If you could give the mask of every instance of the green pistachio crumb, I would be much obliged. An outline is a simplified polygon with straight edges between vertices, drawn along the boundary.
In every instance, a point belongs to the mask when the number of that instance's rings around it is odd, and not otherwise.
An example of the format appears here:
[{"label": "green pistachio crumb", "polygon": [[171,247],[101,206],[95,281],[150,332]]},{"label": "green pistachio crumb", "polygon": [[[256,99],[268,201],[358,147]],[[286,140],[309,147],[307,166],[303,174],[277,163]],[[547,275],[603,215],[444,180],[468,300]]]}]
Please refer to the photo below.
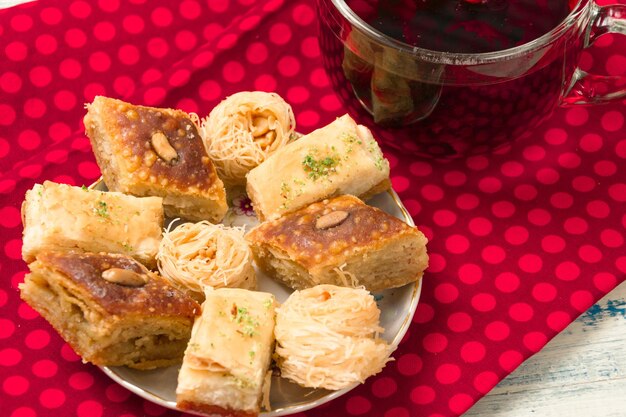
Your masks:
[{"label": "green pistachio crumb", "polygon": [[236,323],[241,325],[241,330],[238,331],[245,336],[252,337],[257,334],[256,330],[260,324],[252,318],[247,308],[239,307],[234,306],[233,310],[235,310],[233,315],[231,319],[235,321]]},{"label": "green pistachio crumb", "polygon": [[281,185],[280,190],[281,190],[280,194],[283,199],[288,200],[290,196],[291,192],[291,188],[290,187],[287,183],[283,182],[281,182]]},{"label": "green pistachio crumb", "polygon": [[97,205],[94,209],[94,212],[98,215],[104,218],[109,218],[108,207],[107,203],[103,201],[98,201]]},{"label": "green pistachio crumb", "polygon": [[339,164],[340,159],[336,156],[328,156],[318,159],[313,156],[309,154],[305,156],[302,162],[303,169],[308,173],[308,177],[314,180],[316,180],[322,177],[326,177],[332,173],[336,172],[336,168]]}]

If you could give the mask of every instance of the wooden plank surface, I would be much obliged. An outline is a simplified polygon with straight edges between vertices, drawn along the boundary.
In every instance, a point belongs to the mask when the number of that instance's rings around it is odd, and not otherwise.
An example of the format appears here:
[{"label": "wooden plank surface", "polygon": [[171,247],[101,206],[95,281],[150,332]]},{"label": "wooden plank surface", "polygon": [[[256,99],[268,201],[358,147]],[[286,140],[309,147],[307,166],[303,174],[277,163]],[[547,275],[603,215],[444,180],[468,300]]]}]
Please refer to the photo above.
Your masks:
[{"label": "wooden plank surface", "polygon": [[526,417],[530,416],[553,417],[626,417],[626,281],[615,289],[591,308],[551,341],[538,353],[525,362],[466,413],[463,417]]},{"label": "wooden plank surface", "polygon": [[11,7],[19,4],[26,3],[32,1],[36,1],[34,0],[0,0],[0,9]]}]

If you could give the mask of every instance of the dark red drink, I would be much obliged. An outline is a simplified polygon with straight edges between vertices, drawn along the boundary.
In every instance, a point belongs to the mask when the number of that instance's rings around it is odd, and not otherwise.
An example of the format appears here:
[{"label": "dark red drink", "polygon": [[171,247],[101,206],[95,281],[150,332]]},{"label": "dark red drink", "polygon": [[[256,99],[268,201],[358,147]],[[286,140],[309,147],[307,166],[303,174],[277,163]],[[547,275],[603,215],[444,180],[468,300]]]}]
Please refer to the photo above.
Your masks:
[{"label": "dark red drink", "polygon": [[561,23],[570,12],[569,0],[383,0],[379,1],[367,0],[347,0],[346,4],[361,18],[372,27],[389,36],[410,45],[435,51],[461,53],[481,53],[499,51],[528,43],[547,33]]},{"label": "dark red drink", "polygon": [[[353,113],[367,110],[378,124],[394,127],[385,131],[385,142],[418,153],[447,156],[479,152],[496,147],[525,132],[549,115],[560,99],[576,65],[579,48],[570,48],[571,44],[580,43],[581,31],[572,30],[559,34],[552,33],[554,41],[542,43],[537,40],[559,26],[571,12],[570,0],[348,0],[346,5],[375,31],[369,32],[346,19],[330,6],[338,0],[319,0],[321,42],[326,68],[335,87]],[[387,38],[382,41],[377,40],[384,34]]]}]

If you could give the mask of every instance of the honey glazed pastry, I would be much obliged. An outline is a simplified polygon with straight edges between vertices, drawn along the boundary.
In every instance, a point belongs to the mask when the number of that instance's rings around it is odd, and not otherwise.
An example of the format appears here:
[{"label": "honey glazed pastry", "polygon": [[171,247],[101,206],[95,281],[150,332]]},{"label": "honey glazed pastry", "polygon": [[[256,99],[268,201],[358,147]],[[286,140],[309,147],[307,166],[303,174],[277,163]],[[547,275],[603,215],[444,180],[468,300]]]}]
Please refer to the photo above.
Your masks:
[{"label": "honey glazed pastry", "polygon": [[21,297],[34,309],[40,313],[85,361],[102,366],[127,366],[138,369],[150,369],[179,363],[189,340],[194,319],[201,307],[192,299],[180,292],[132,258],[120,254],[59,252],[46,252],[38,253],[36,260],[29,265],[30,272],[19,286]]},{"label": "honey glazed pastry", "polygon": [[292,293],[289,297],[277,310],[275,334],[276,338],[276,361],[283,376],[305,387],[320,388],[335,390],[346,388],[356,383],[362,383],[368,377],[381,371],[390,358],[393,348],[378,336],[385,330],[379,324],[380,312],[372,295],[367,290],[325,285],[319,285],[314,287]]},{"label": "honey glazed pastry", "polygon": [[85,128],[107,187],[111,190],[139,196],[162,196],[166,216],[173,218],[180,217],[194,221],[207,220],[217,224],[227,212],[227,206],[224,185],[218,177],[214,166],[206,152],[196,124],[190,115],[180,110],[147,107],[134,105],[115,99],[97,96],[92,103],[87,105],[87,113],[84,119]]},{"label": "honey glazed pastry", "polygon": [[265,160],[268,156],[288,143],[295,137],[294,131],[296,124],[295,119],[291,106],[287,103],[276,93],[257,91],[242,91],[229,96],[216,106],[202,122],[200,131],[203,137],[208,154],[215,164],[221,179],[229,186],[244,185],[246,174]]},{"label": "honey glazed pastry", "polygon": [[320,284],[329,284],[354,287],[362,285],[373,292],[405,285],[420,280],[429,263],[426,248],[427,239],[416,227],[412,227],[395,217],[377,208],[367,205],[354,196],[344,195],[316,203],[277,219],[260,224],[251,230],[246,237],[252,248],[257,265],[271,277],[294,289],[304,289]]},{"label": "honey glazed pastry", "polygon": [[158,268],[162,276],[182,291],[186,292],[199,302],[204,301],[204,289],[209,288],[224,288],[222,287],[256,289],[256,275],[252,264],[253,258],[252,253],[244,237],[244,232],[243,228],[228,227],[220,224],[215,225],[205,221],[196,223],[183,223],[172,229],[168,228],[164,233],[157,256]]}]

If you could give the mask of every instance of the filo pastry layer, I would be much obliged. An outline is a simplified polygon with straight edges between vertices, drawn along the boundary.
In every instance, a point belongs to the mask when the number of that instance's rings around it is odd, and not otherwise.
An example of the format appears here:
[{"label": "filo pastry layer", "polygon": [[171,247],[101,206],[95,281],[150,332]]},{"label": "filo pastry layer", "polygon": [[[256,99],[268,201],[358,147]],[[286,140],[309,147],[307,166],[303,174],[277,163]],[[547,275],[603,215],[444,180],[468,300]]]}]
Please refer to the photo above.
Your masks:
[{"label": "filo pastry layer", "polygon": [[279,149],[258,166],[250,171],[247,176],[247,193],[260,220],[272,220],[317,201],[342,194],[351,194],[365,199],[390,188],[389,171],[389,162],[385,159],[379,146],[369,130],[365,126],[359,125],[348,115],[344,115],[328,125],[314,131]]},{"label": "filo pastry layer", "polygon": [[120,254],[59,252],[43,252],[38,254],[37,260],[29,265],[30,272],[19,287],[21,297],[34,309],[40,313],[84,360],[101,366],[127,366],[139,369],[150,369],[180,362],[189,339],[194,318],[201,308],[195,301],[171,286],[162,278],[151,272],[132,258]]},{"label": "filo pastry layer", "polygon": [[24,224],[22,256],[27,263],[33,261],[39,252],[52,250],[63,251],[73,250],[92,252],[109,252],[129,255],[151,268],[156,266],[155,257],[158,251],[164,218],[162,199],[158,197],[150,197],[140,198],[116,192],[105,192],[46,181],[42,184],[35,184],[33,188],[27,192],[22,207],[22,220]]},{"label": "filo pastry layer", "polygon": [[273,294],[242,289],[224,288],[206,291],[206,299],[202,305],[202,315],[195,321],[190,342],[187,348],[178,378],[177,395],[177,406],[182,409],[202,412],[212,415],[235,416],[254,416],[258,415],[264,397],[268,396],[271,373],[268,371],[274,346],[275,300]]},{"label": "filo pastry layer", "polygon": [[163,198],[166,217],[180,217],[194,221],[208,220],[214,223],[219,222],[227,211],[227,206],[224,186],[206,152],[196,124],[192,116],[180,110],[133,105],[119,100],[97,95],[92,103],[87,105],[87,113],[84,119],[85,128],[106,184],[110,190],[140,196],[159,196]]},{"label": "filo pastry layer", "polygon": [[405,285],[420,280],[428,265],[427,240],[422,232],[380,209],[367,205],[354,196],[344,195],[312,204],[304,208],[275,220],[264,222],[253,229],[245,236],[251,246],[257,265],[271,277],[294,289],[303,289],[322,284],[356,287],[362,285],[373,292]]}]

